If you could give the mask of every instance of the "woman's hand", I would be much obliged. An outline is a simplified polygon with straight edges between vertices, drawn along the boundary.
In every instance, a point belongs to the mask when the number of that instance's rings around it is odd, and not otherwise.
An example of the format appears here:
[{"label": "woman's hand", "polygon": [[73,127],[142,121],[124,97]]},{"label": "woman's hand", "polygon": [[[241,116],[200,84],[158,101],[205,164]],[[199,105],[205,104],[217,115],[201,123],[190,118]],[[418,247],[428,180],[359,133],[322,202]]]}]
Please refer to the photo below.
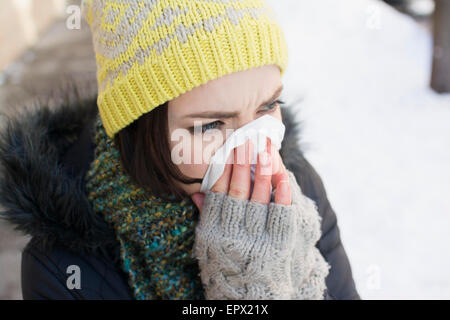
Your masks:
[{"label": "woman's hand", "polygon": [[[251,193],[251,164],[252,144],[249,142],[235,149],[233,155],[234,159],[233,164],[227,162],[226,169],[213,188],[206,193],[199,208],[201,212],[196,228],[193,255],[199,262],[200,274],[207,299],[250,299],[254,300],[267,299],[289,299],[295,294],[292,282],[291,266],[295,248],[297,219],[289,190],[288,176],[283,182],[283,171],[273,167],[276,161],[268,154],[259,154],[255,172],[255,183]],[[275,195],[275,202],[271,202],[271,184],[278,186]]]},{"label": "woman's hand", "polygon": [[[266,150],[258,155],[255,174],[255,179],[252,193],[250,196],[251,184],[251,157],[253,146],[250,140],[245,144],[238,147],[231,153],[230,158],[233,157],[234,161],[227,161],[224,172],[217,182],[210,191],[227,194],[234,198],[244,200],[250,200],[254,202],[265,204],[269,204],[271,199],[271,187],[275,188],[275,197],[274,202],[278,204],[291,205],[291,193],[289,181],[286,169],[279,153],[271,144],[270,139],[267,139],[267,146]],[[192,199],[201,212],[203,205],[205,195],[201,193],[192,194]]]},{"label": "woman's hand", "polygon": [[[252,144],[248,143],[237,148],[232,155],[234,159],[233,164],[227,163],[223,174],[213,187],[206,195],[196,194],[192,197],[201,212],[196,228],[193,255],[199,262],[200,274],[207,299],[322,299],[325,288],[325,278],[328,273],[327,264],[315,245],[320,237],[320,226],[319,215],[313,202],[302,194],[294,174],[285,168],[278,153],[269,144],[268,153],[258,155],[255,174],[255,183],[251,192],[251,167],[249,154],[252,154]],[[271,202],[271,186],[276,186],[274,202]]]}]

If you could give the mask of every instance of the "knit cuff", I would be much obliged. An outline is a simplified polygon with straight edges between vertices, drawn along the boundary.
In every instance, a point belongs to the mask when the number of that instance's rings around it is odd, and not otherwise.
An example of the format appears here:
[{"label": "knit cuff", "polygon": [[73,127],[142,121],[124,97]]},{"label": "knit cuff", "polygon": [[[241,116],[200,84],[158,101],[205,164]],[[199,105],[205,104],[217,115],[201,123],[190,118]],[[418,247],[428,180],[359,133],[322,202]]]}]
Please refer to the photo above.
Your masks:
[{"label": "knit cuff", "polygon": [[295,176],[291,171],[287,170],[291,192],[292,204],[297,214],[298,232],[302,237],[305,242],[305,247],[310,247],[320,240],[321,234],[321,223],[322,219],[319,213],[316,203],[310,198],[303,194]]}]

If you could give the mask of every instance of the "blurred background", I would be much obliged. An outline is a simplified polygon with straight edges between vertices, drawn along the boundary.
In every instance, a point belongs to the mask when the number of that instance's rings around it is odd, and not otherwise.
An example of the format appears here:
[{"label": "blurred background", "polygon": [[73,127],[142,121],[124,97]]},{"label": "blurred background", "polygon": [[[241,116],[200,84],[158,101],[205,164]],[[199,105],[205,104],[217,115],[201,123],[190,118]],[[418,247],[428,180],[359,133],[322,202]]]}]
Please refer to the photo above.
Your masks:
[{"label": "blurred background", "polygon": [[[285,32],[289,47],[289,66],[283,81],[285,86],[285,100],[292,103],[303,126],[300,142],[306,156],[322,177],[331,203],[336,212],[344,246],[349,257],[358,291],[363,299],[450,299],[450,258],[445,254],[449,240],[450,208],[450,0],[269,0]],[[89,28],[80,17],[80,1],[50,0],[0,0],[0,112],[13,113],[36,100],[48,97],[69,82],[85,89],[85,95],[96,95],[96,67]],[[21,299],[20,278],[20,257],[22,249],[29,239],[16,232],[8,225],[0,220],[0,299]]]}]

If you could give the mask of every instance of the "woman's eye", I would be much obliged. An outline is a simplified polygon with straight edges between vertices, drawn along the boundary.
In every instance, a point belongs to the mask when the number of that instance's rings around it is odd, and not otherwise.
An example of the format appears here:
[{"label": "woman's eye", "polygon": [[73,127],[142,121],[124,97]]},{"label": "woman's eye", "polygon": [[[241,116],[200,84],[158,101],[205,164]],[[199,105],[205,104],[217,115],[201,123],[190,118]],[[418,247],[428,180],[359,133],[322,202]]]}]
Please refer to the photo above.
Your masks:
[{"label": "woman's eye", "polygon": [[193,126],[188,128],[188,129],[191,133],[192,134],[203,133],[209,130],[215,129],[219,127],[224,124],[222,121],[217,120],[217,121],[212,122],[201,126],[199,125]]},{"label": "woman's eye", "polygon": [[202,125],[201,129],[202,133],[206,132],[206,131],[218,128],[223,122],[218,120],[204,125]]},{"label": "woman's eye", "polygon": [[280,106],[284,104],[284,101],[280,100],[277,100],[271,104],[268,105],[263,109],[261,111],[266,112],[273,111],[279,104]]},{"label": "woman's eye", "polygon": [[219,125],[219,121],[215,121],[213,122],[202,126],[202,132],[204,132],[208,130],[214,129]]}]

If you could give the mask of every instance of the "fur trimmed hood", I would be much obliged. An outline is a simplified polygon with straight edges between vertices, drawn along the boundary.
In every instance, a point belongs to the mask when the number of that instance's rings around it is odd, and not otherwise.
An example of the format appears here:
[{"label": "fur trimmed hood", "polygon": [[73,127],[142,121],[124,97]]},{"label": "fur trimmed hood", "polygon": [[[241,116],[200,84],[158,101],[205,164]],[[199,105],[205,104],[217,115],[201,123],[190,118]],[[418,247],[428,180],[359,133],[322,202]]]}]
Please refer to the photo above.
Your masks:
[{"label": "fur trimmed hood", "polygon": [[[84,177],[94,156],[94,124],[98,114],[98,109],[95,99],[86,99],[81,101],[67,103],[54,108],[43,105],[6,119],[0,134],[0,204],[1,208],[0,217],[10,222],[17,229],[31,236],[33,243],[46,250],[58,245],[78,253],[94,253],[98,252],[117,255],[118,244],[113,232],[104,220],[92,210],[85,191]],[[294,121],[294,114],[287,108],[282,108],[283,120],[286,127],[285,139],[282,144],[281,154],[286,165],[290,170],[295,171],[302,153],[298,143],[300,136],[300,123]]]}]

